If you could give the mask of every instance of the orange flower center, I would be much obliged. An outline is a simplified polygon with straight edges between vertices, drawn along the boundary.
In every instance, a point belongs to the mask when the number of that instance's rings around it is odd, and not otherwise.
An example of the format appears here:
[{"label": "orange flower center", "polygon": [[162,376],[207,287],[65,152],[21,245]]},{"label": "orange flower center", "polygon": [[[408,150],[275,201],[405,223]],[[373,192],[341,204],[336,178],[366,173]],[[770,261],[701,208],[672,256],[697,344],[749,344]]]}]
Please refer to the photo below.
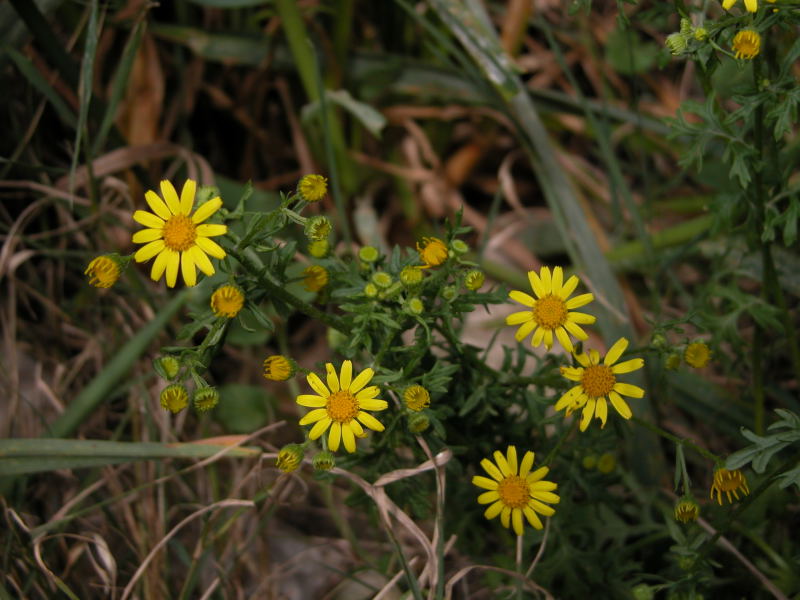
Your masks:
[{"label": "orange flower center", "polygon": [[163,228],[163,234],[165,245],[170,249],[176,251],[185,251],[192,247],[197,236],[196,231],[196,226],[188,216],[180,214],[169,217]]},{"label": "orange flower center", "polygon": [[517,475],[504,478],[498,485],[497,491],[502,503],[511,508],[522,508],[528,504],[530,497],[529,487],[526,481]]},{"label": "orange flower center", "polygon": [[357,400],[349,391],[340,391],[330,395],[328,399],[327,408],[328,415],[331,419],[340,423],[346,423],[355,418],[359,411],[359,405]]},{"label": "orange flower center", "polygon": [[597,398],[607,395],[613,388],[616,382],[616,378],[610,367],[603,365],[594,365],[584,369],[581,379],[581,384],[586,394],[591,398]]},{"label": "orange flower center", "polygon": [[534,320],[537,324],[545,329],[551,330],[563,325],[567,318],[568,313],[565,302],[560,298],[552,294],[543,297],[536,302],[532,310]]}]

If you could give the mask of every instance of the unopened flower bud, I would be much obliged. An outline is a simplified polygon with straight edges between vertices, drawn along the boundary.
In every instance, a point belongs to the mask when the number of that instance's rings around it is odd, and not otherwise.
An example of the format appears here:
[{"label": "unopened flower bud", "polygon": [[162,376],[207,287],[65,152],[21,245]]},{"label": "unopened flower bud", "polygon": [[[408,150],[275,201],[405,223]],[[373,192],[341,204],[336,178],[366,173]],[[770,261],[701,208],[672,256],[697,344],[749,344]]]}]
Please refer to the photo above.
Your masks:
[{"label": "unopened flower bud", "polygon": [[182,384],[172,384],[163,389],[160,395],[161,406],[165,409],[171,411],[174,415],[188,406],[189,395],[187,389]]},{"label": "unopened flower bud", "polygon": [[280,449],[276,462],[276,467],[285,473],[289,473],[297,469],[302,461],[304,454],[304,447],[300,444],[289,444]]},{"label": "unopened flower bud", "polygon": [[219,402],[219,393],[214,387],[201,387],[195,391],[193,398],[193,402],[195,409],[201,412],[205,412],[214,408]]},{"label": "unopened flower bud", "polygon": [[378,260],[380,256],[379,250],[372,246],[365,246],[360,248],[358,253],[359,259],[367,263],[372,263]]},{"label": "unopened flower bud", "polygon": [[429,418],[424,413],[416,413],[409,416],[408,421],[408,428],[411,433],[416,434],[422,433],[429,428],[430,424]]},{"label": "unopened flower bud", "polygon": [[485,276],[483,272],[479,270],[472,270],[467,273],[465,277],[465,286],[470,290],[475,291],[481,288],[485,281]]},{"label": "unopened flower bud", "polygon": [[312,462],[314,469],[318,471],[330,471],[335,465],[335,455],[329,451],[321,451],[313,457]]}]

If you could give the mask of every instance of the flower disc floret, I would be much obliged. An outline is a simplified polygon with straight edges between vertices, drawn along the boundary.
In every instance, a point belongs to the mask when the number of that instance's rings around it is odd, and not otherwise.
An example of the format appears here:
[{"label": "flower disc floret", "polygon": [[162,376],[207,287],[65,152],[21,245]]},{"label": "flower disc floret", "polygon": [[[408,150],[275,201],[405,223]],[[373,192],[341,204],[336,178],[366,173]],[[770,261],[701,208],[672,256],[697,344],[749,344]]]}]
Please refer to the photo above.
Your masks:
[{"label": "flower disc floret", "polygon": [[710,492],[710,498],[713,499],[716,492],[718,504],[723,505],[722,494],[725,493],[728,502],[732,503],[734,499],[738,500],[740,491],[745,495],[749,495],[748,481],[740,469],[730,470],[724,468],[720,468],[715,471],[713,481]]},{"label": "flower disc floret", "polygon": [[226,284],[216,289],[213,293],[210,300],[210,305],[215,316],[227,318],[233,318],[242,310],[245,300],[245,296],[241,289],[236,285]]},{"label": "flower disc floret", "polygon": [[561,367],[561,373],[565,378],[579,383],[562,395],[555,406],[556,411],[565,410],[567,416],[577,409],[583,409],[579,430],[585,431],[594,416],[601,420],[601,427],[605,426],[608,412],[607,399],[622,418],[631,419],[632,411],[621,395],[638,398],[644,397],[644,390],[638,386],[618,381],[617,376],[640,369],[644,364],[644,359],[637,358],[617,363],[628,345],[628,339],[621,338],[609,349],[601,365],[599,352],[592,350],[587,354],[574,355],[580,367]]},{"label": "flower disc floret", "polygon": [[420,259],[424,264],[423,268],[438,266],[445,262],[448,257],[448,250],[443,241],[435,237],[422,237],[422,243],[418,242],[416,246]]},{"label": "flower disc floret", "polygon": [[132,237],[133,243],[144,244],[134,255],[135,262],[145,262],[155,257],[151,270],[151,279],[157,281],[165,274],[168,287],[175,287],[179,269],[187,286],[194,286],[197,281],[197,267],[208,276],[215,274],[215,270],[208,256],[221,259],[226,256],[225,250],[209,238],[227,234],[227,226],[222,224],[208,224],[202,223],[214,214],[222,205],[222,201],[218,196],[208,200],[192,214],[195,198],[196,182],[190,179],[185,182],[179,198],[175,189],[170,181],[164,180],[160,184],[162,198],[152,190],[146,191],[145,198],[152,212],[137,210],[133,216],[134,220],[148,228],[135,232]]},{"label": "flower disc floret", "polygon": [[732,46],[736,59],[751,60],[755,58],[760,53],[761,37],[756,31],[746,29],[738,32],[734,37],[732,42]]},{"label": "flower disc floret", "polygon": [[548,467],[543,467],[531,472],[535,457],[533,452],[527,451],[519,464],[515,446],[508,446],[506,455],[496,450],[493,455],[496,462],[485,459],[481,461],[481,465],[490,477],[477,475],[472,478],[473,484],[487,491],[478,496],[479,504],[490,504],[484,513],[488,520],[500,515],[502,525],[507,528],[511,525],[517,536],[523,535],[523,515],[530,525],[537,529],[542,529],[543,525],[538,515],[551,516],[556,512],[549,504],[558,504],[561,498],[553,492],[557,489],[557,484],[543,479],[549,471]]},{"label": "flower disc floret", "polygon": [[335,453],[342,442],[348,452],[353,453],[356,449],[355,437],[364,437],[365,433],[362,425],[374,431],[383,431],[384,427],[377,419],[366,411],[384,411],[388,406],[387,402],[376,397],[381,392],[377,386],[366,387],[374,375],[374,370],[366,368],[353,379],[352,372],[352,362],[347,360],[342,363],[338,376],[332,363],[326,363],[326,385],[314,372],[307,375],[307,381],[317,395],[300,395],[295,399],[298,405],[314,408],[299,421],[300,425],[314,424],[309,433],[309,439],[316,440],[329,429],[328,448]]},{"label": "flower disc floret", "polygon": [[594,324],[596,318],[588,314],[571,311],[592,302],[594,298],[591,292],[569,298],[579,283],[578,277],[573,275],[564,283],[562,267],[555,267],[551,273],[549,267],[542,267],[538,275],[534,270],[527,273],[535,297],[521,291],[513,290],[508,294],[511,299],[528,307],[528,310],[513,313],[506,318],[506,325],[520,325],[514,337],[520,342],[533,333],[531,341],[533,347],[537,347],[543,342],[548,350],[552,348],[554,336],[568,352],[574,351],[570,335],[580,340],[585,340],[589,337],[580,325]]}]

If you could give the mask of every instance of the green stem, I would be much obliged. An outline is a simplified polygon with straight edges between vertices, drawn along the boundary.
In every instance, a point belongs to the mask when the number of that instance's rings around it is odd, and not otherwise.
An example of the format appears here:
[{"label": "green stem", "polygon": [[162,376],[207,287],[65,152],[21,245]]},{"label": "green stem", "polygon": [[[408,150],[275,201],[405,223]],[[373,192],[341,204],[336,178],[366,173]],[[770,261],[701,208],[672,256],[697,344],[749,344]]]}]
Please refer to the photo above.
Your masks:
[{"label": "green stem", "polygon": [[654,424],[648,421],[643,420],[637,417],[631,417],[633,422],[644,427],[654,433],[661,436],[677,445],[688,446],[706,458],[717,463],[721,461],[720,457],[697,445],[693,442],[687,439],[678,437],[668,432]]},{"label": "green stem", "polygon": [[228,253],[256,278],[262,289],[266,292],[268,297],[273,297],[314,319],[318,320],[333,328],[345,333],[349,333],[349,329],[343,318],[322,311],[310,304],[298,298],[271,280],[268,276],[265,268],[254,261],[238,250],[228,249]]},{"label": "green stem", "polygon": [[576,417],[569,428],[564,431],[557,443],[545,458],[541,465],[547,466],[556,455],[565,441],[576,429],[580,420]]}]

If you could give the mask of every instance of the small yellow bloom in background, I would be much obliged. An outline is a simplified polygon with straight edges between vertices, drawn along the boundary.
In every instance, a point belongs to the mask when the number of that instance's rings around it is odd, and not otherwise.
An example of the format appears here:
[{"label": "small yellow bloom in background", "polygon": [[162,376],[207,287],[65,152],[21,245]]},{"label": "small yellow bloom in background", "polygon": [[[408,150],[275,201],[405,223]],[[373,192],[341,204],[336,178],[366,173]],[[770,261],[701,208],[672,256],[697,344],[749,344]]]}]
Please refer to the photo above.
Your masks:
[{"label": "small yellow bloom in background", "polygon": [[295,471],[302,462],[304,454],[304,447],[300,444],[288,444],[281,449],[276,460],[276,467],[285,473],[289,473]]},{"label": "small yellow bloom in background", "polygon": [[312,292],[317,292],[326,286],[329,280],[329,276],[328,272],[324,267],[317,265],[312,265],[304,269],[303,276],[304,285],[306,290]]},{"label": "small yellow bloom in background", "polygon": [[188,406],[189,395],[187,390],[182,384],[173,384],[163,389],[160,395],[161,406],[165,409],[170,411],[174,414],[179,412]]},{"label": "small yellow bloom in background", "polygon": [[473,484],[488,491],[481,494],[477,499],[479,504],[491,504],[484,513],[488,520],[500,515],[502,525],[507,528],[511,525],[517,536],[523,535],[523,514],[531,526],[537,529],[542,529],[543,525],[537,513],[548,517],[554,514],[556,510],[544,503],[555,504],[560,503],[560,497],[552,492],[557,489],[557,484],[543,479],[549,471],[549,467],[541,467],[535,471],[531,472],[535,456],[533,452],[527,451],[519,465],[515,446],[509,446],[505,456],[499,451],[494,451],[495,464],[488,459],[481,460],[481,465],[491,478],[476,475],[472,479]]},{"label": "small yellow bloom in background", "polygon": [[115,284],[119,278],[121,273],[121,266],[118,260],[109,255],[102,255],[92,259],[85,270],[84,274],[88,276],[90,285],[99,288],[109,288]]},{"label": "small yellow bloom in background", "polygon": [[309,202],[316,202],[324,198],[327,192],[327,179],[321,175],[315,174],[310,174],[302,177],[299,182],[297,188],[298,194],[305,200]]},{"label": "small yellow bloom in background", "polygon": [[245,301],[245,295],[238,286],[230,284],[225,284],[214,291],[210,300],[210,305],[214,314],[216,317],[233,318],[241,311]]},{"label": "small yellow bloom in background", "polygon": [[421,315],[425,310],[424,304],[420,298],[416,297],[412,297],[405,301],[404,307],[407,311],[413,315]]},{"label": "small yellow bloom in background", "polygon": [[372,263],[376,261],[380,258],[380,253],[378,249],[372,246],[365,246],[360,248],[358,253],[359,259],[367,263]]},{"label": "small yellow bloom in background", "polygon": [[392,285],[393,280],[391,275],[387,273],[382,271],[374,272],[371,278],[373,283],[380,288],[385,289]]},{"label": "small yellow bloom in background", "polygon": [[413,266],[406,266],[401,271],[399,276],[402,284],[408,287],[412,287],[422,283],[424,276],[423,267]]},{"label": "small yellow bloom in background", "polygon": [[405,404],[410,410],[418,412],[422,410],[430,405],[430,395],[427,389],[420,385],[413,385],[405,389],[403,396]]},{"label": "small yellow bloom in background", "polygon": [[686,363],[695,368],[704,368],[710,361],[712,353],[708,345],[702,342],[694,342],[687,346],[684,352],[684,359]]},{"label": "small yellow bloom in background", "polygon": [[327,240],[332,230],[332,225],[330,221],[327,217],[318,215],[308,218],[304,227],[304,233],[310,241],[318,241]]},{"label": "small yellow bloom in background", "polygon": [[510,298],[530,308],[524,311],[513,313],[506,317],[506,325],[520,325],[514,337],[520,342],[533,332],[531,342],[533,347],[537,347],[543,342],[548,350],[552,348],[554,335],[563,347],[570,353],[574,349],[569,334],[580,340],[586,340],[588,336],[579,325],[584,324],[592,324],[597,320],[594,316],[579,312],[569,312],[594,300],[593,294],[587,293],[568,299],[579,283],[578,276],[572,275],[563,285],[563,271],[561,267],[555,267],[552,273],[548,267],[542,267],[539,274],[533,271],[527,273],[535,298],[526,293],[514,290],[509,293]]},{"label": "small yellow bloom in background", "polygon": [[176,377],[181,369],[181,364],[174,356],[166,355],[154,359],[153,364],[154,368],[160,376],[168,380]]},{"label": "small yellow bloom in background", "polygon": [[483,272],[479,270],[472,270],[467,273],[465,277],[465,287],[470,290],[476,291],[482,287],[485,281],[485,276]]},{"label": "small yellow bloom in background", "polygon": [[582,467],[586,470],[591,470],[597,467],[598,460],[597,456],[593,454],[589,454],[582,458]]},{"label": "small yellow bloom in background", "polygon": [[732,42],[732,46],[736,59],[751,60],[757,56],[760,52],[761,36],[755,31],[746,29],[738,32],[734,37]]},{"label": "small yellow bloom in background", "polygon": [[726,494],[729,503],[733,502],[731,496],[737,500],[739,499],[738,491],[740,491],[745,495],[749,495],[749,490],[746,478],[741,470],[736,469],[731,471],[724,468],[718,468],[715,472],[713,481],[710,492],[710,498],[714,499],[715,492],[717,496],[717,502],[721,505],[723,504],[722,493]]},{"label": "small yellow bloom in background", "polygon": [[217,212],[222,205],[222,200],[218,197],[208,200],[191,215],[195,199],[196,181],[186,179],[179,199],[174,186],[168,181],[164,180],[159,183],[163,199],[150,189],[144,196],[153,213],[137,210],[132,219],[148,228],[134,233],[132,237],[133,243],[146,244],[133,255],[136,262],[144,262],[156,257],[151,270],[151,280],[158,281],[166,271],[166,282],[169,287],[175,286],[180,267],[186,286],[196,285],[196,267],[208,276],[213,275],[215,270],[207,255],[220,259],[226,256],[225,250],[209,238],[227,234],[227,226],[223,224],[203,224],[203,222]]},{"label": "small yellow bloom in background", "polygon": [[699,515],[700,510],[698,505],[691,497],[684,497],[677,502],[674,508],[674,516],[675,520],[683,523],[687,523],[696,521]]},{"label": "small yellow bloom in background", "polygon": [[201,387],[194,392],[193,399],[193,404],[196,410],[202,412],[206,412],[214,408],[219,402],[219,393],[214,387]]},{"label": "small yellow bloom in background", "polygon": [[604,474],[609,474],[615,469],[617,461],[613,453],[606,452],[599,457],[596,468],[600,472]]},{"label": "small yellow bloom in background", "polygon": [[308,251],[311,256],[319,259],[324,258],[327,256],[330,250],[330,243],[326,240],[317,240],[311,242],[308,246]]},{"label": "small yellow bloom in background", "polygon": [[347,452],[353,453],[356,449],[355,437],[364,437],[363,425],[374,431],[384,431],[384,426],[375,417],[364,411],[383,411],[389,406],[387,402],[376,397],[381,392],[377,386],[365,387],[374,375],[374,371],[368,367],[354,378],[352,376],[352,362],[346,359],[342,364],[338,377],[332,363],[326,363],[326,375],[327,387],[315,373],[310,373],[307,377],[308,384],[319,395],[300,395],[295,399],[298,405],[314,408],[299,421],[300,426],[315,423],[309,433],[309,439],[316,440],[329,428],[328,447],[332,452],[336,452],[342,442]]},{"label": "small yellow bloom in background", "polygon": [[296,363],[293,360],[282,355],[271,355],[266,358],[263,363],[263,375],[266,379],[274,381],[286,381],[294,375],[297,369]]},{"label": "small yellow bloom in background", "polygon": [[563,394],[554,407],[558,411],[566,409],[567,417],[576,409],[583,409],[579,430],[585,431],[594,416],[601,420],[601,427],[605,426],[608,412],[607,398],[618,413],[625,419],[630,419],[632,415],[631,409],[621,395],[639,398],[644,397],[644,390],[638,386],[617,381],[617,375],[631,372],[642,368],[644,360],[640,358],[631,359],[621,363],[615,364],[628,346],[628,339],[621,338],[609,349],[601,365],[599,352],[592,350],[587,354],[574,355],[581,367],[561,367],[561,374],[566,378],[580,383]]},{"label": "small yellow bloom in background", "polygon": [[428,268],[440,265],[446,261],[448,257],[448,251],[447,247],[442,240],[434,237],[422,237],[422,243],[417,242],[416,246],[420,259],[424,264],[423,268]]},{"label": "small yellow bloom in background", "polygon": [[[753,13],[757,12],[758,6],[758,0],[744,0],[744,4],[747,11]],[[726,10],[730,10],[737,1],[738,0],[722,0],[722,7]]]}]

